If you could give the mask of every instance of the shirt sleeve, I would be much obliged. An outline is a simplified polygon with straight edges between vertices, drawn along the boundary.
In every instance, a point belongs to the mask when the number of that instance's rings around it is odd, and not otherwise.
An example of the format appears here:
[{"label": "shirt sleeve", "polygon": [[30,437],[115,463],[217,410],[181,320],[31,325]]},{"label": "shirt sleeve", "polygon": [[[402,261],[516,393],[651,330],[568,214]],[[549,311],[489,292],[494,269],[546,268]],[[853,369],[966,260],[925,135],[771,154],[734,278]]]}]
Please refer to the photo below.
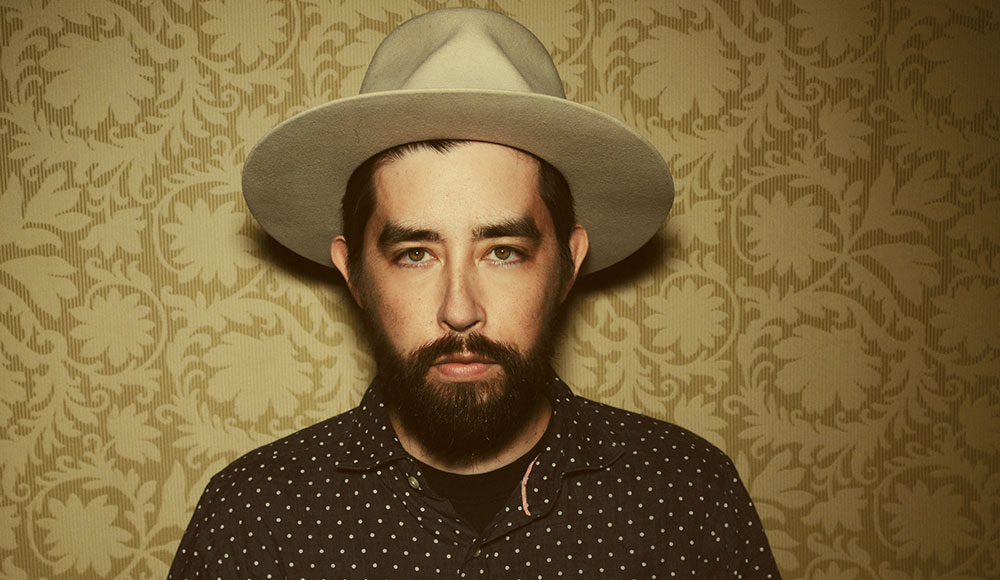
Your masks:
[{"label": "shirt sleeve", "polygon": [[222,475],[215,475],[200,499],[181,541],[167,576],[168,580],[223,579],[283,578],[279,556],[280,548],[276,547],[270,532],[251,511],[238,509],[243,506],[230,499],[222,490],[231,488]]},{"label": "shirt sleeve", "polygon": [[730,478],[728,487],[725,491],[727,508],[719,514],[728,533],[723,544],[731,569],[730,577],[750,580],[765,579],[781,579],[780,575],[758,514],[750,496],[731,461],[727,459],[724,473]]}]

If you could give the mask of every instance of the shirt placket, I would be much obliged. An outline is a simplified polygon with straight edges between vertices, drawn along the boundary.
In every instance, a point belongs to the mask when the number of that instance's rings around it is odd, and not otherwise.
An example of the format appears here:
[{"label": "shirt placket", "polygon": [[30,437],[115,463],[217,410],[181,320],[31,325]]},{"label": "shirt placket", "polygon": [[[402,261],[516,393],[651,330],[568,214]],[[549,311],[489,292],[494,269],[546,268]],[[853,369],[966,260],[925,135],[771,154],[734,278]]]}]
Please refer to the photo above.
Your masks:
[{"label": "shirt placket", "polygon": [[[491,577],[490,565],[498,577],[505,577],[506,572],[500,562],[516,562],[520,555],[517,550],[524,553],[533,543],[518,540],[527,537],[537,529],[545,527],[543,522],[558,506],[567,477],[578,472],[601,469],[614,462],[621,454],[621,450],[603,449],[598,453],[594,448],[585,452],[576,444],[564,444],[550,452],[540,455],[531,471],[524,490],[519,487],[508,501],[504,510],[493,525],[487,529],[482,541],[477,541],[469,558],[469,562],[482,561],[482,565],[474,568],[475,574],[467,573],[468,578],[478,576],[480,568],[484,571],[483,576]],[[474,569],[467,564],[465,570]],[[523,511],[526,504],[529,512]]]},{"label": "shirt placket", "polygon": [[417,521],[419,529],[426,534],[429,539],[426,550],[438,553],[430,559],[442,572],[459,570],[470,560],[480,556],[478,539],[474,531],[461,521],[448,501],[434,492],[429,486],[426,480],[412,461],[404,459],[383,466],[377,471],[383,481],[393,492],[397,500],[402,503],[406,511]]}]

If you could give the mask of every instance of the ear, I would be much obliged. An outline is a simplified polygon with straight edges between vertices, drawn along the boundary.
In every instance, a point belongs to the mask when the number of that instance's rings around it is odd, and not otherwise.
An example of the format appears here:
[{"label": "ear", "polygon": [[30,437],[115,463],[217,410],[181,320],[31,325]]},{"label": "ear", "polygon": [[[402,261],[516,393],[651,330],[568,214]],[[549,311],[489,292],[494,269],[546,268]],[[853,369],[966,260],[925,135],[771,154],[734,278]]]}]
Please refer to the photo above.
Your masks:
[{"label": "ear", "polygon": [[351,279],[348,264],[348,248],[346,240],[343,235],[337,235],[331,243],[330,252],[332,262],[343,277],[353,298],[358,305],[363,308],[363,306],[355,287]]},{"label": "ear", "polygon": [[589,249],[589,237],[584,227],[580,224],[576,224],[571,231],[568,242],[573,264],[573,269],[572,274],[564,283],[560,298],[560,303],[565,300],[576,279],[580,269]]}]

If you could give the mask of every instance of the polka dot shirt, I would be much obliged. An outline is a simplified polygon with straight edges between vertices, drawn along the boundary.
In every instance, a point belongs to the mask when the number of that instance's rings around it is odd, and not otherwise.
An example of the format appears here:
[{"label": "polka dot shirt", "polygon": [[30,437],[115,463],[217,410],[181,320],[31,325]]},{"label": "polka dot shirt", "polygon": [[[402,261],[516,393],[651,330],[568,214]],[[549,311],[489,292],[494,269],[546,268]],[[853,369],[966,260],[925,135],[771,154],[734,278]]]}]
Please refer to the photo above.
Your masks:
[{"label": "polka dot shirt", "polygon": [[549,440],[522,483],[481,535],[455,513],[450,503],[431,490],[416,461],[403,450],[389,422],[377,379],[357,408],[248,453],[213,477],[199,502],[173,562],[169,579],[467,578],[780,578],[752,502],[727,456],[706,441],[677,426],[575,397],[558,378],[549,384],[553,413]]}]

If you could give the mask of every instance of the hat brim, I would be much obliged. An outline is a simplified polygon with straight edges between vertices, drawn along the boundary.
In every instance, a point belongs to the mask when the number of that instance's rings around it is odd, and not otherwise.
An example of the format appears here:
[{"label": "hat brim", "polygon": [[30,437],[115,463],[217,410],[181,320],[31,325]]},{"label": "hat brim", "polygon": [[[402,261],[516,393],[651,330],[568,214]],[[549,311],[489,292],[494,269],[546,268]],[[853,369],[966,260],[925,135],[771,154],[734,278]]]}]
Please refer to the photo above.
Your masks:
[{"label": "hat brim", "polygon": [[332,266],[329,250],[333,238],[342,233],[341,202],[350,175],[364,161],[383,150],[405,143],[435,139],[458,139],[494,142],[528,151],[548,161],[565,176],[574,197],[577,220],[587,229],[591,247],[580,273],[592,273],[620,261],[638,249],[659,230],[672,204],[674,191],[670,170],[661,155],[652,145],[616,118],[566,99],[530,93],[457,89],[453,90],[411,90],[363,94],[334,101],[296,115],[274,128],[249,153],[243,171],[243,192],[252,215],[274,239],[299,254],[326,266]]}]

